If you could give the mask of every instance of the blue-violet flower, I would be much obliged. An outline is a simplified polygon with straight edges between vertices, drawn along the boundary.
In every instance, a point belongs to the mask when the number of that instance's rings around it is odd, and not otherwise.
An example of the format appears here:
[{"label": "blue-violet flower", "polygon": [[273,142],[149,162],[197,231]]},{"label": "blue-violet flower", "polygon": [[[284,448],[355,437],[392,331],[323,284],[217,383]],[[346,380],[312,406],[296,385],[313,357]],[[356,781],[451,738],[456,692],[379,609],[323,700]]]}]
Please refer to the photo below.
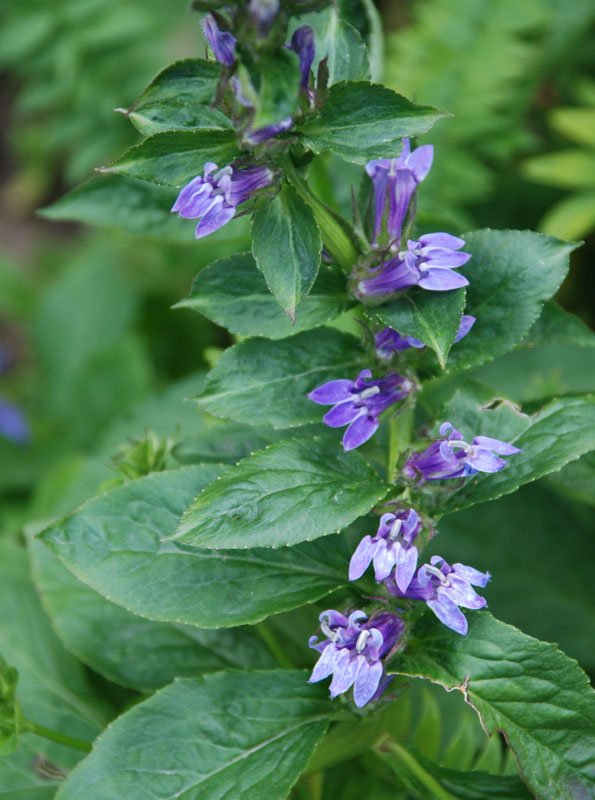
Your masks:
[{"label": "blue-violet flower", "polygon": [[221,31],[213,15],[208,13],[202,21],[202,28],[206,39],[214,54],[217,61],[222,64],[230,66],[235,62],[235,49],[237,41],[236,37],[228,31]]},{"label": "blue-violet flower", "polygon": [[413,577],[417,567],[418,551],[413,542],[422,526],[417,512],[413,508],[382,515],[376,535],[372,537],[368,535],[361,540],[351,559],[349,569],[349,580],[356,580],[362,576],[372,561],[373,561],[376,581],[381,582],[389,576],[394,567],[396,584],[402,591],[406,591]]},{"label": "blue-violet flower", "polygon": [[367,622],[367,615],[362,611],[355,611],[347,617],[334,610],[326,610],[320,616],[321,629],[326,638],[320,642],[316,636],[310,637],[309,646],[321,653],[308,682],[314,683],[333,675],[330,690],[331,699],[344,693],[353,685],[355,705],[360,708],[372,700],[377,700],[391,679],[383,679],[384,669],[381,660],[395,645],[404,628],[402,620],[394,613],[382,613]]},{"label": "blue-violet flower", "polygon": [[468,628],[467,620],[459,608],[480,609],[486,605],[486,600],[475,592],[473,586],[485,587],[490,578],[489,572],[482,573],[472,567],[457,563],[450,565],[441,556],[432,556],[431,563],[421,566],[405,592],[391,579],[385,582],[387,589],[395,596],[423,600],[443,624],[462,635],[466,635]]},{"label": "blue-violet flower", "polygon": [[440,426],[440,434],[444,439],[434,443],[422,452],[414,454],[408,458],[402,473],[411,479],[420,476],[420,482],[431,480],[466,477],[480,472],[495,473],[506,466],[506,461],[498,456],[520,453],[522,450],[506,442],[486,436],[475,436],[471,444],[464,443],[462,433],[455,429],[448,421]]},{"label": "blue-violet flower", "polygon": [[[401,352],[410,348],[415,348],[419,349],[425,347],[424,343],[414,337],[401,334],[388,326],[375,335],[375,348],[377,357],[382,360],[390,360],[395,352]],[[469,333],[477,318],[470,315],[463,315],[459,328],[454,341],[456,343]]]},{"label": "blue-violet flower", "polygon": [[433,157],[433,147],[429,145],[421,146],[412,152],[409,139],[404,137],[402,151],[396,159],[379,159],[368,162],[365,168],[373,183],[375,208],[374,233],[373,243],[375,243],[379,234],[385,209],[387,192],[389,201],[389,210],[387,224],[389,239],[392,242],[400,240],[402,227],[405,219],[411,198],[417,186],[426,176],[431,168]]},{"label": "blue-violet flower", "polygon": [[359,282],[359,291],[364,295],[388,294],[416,285],[430,291],[446,291],[468,285],[469,281],[465,277],[453,270],[467,262],[471,257],[470,253],[456,252],[465,244],[464,240],[446,233],[435,233],[421,236],[418,241],[408,240],[407,249],[400,252],[393,258],[371,271],[379,273],[371,278],[364,279]]},{"label": "blue-violet flower", "polygon": [[333,405],[332,409],[323,417],[323,421],[331,427],[349,426],[343,438],[343,446],[346,451],[358,447],[370,438],[379,426],[378,416],[388,407],[407,396],[413,388],[413,382],[393,372],[380,379],[372,379],[371,370],[363,369],[355,380],[341,379],[327,382],[309,393],[308,397],[316,403],[324,405]]},{"label": "blue-violet flower", "polygon": [[30,431],[29,426],[20,408],[9,402],[0,398],[0,435],[9,439],[20,445],[25,445],[29,443],[30,439]]},{"label": "blue-violet flower", "polygon": [[238,205],[248,199],[256,191],[270,184],[274,175],[269,168],[258,166],[241,169],[230,166],[219,169],[216,164],[209,162],[204,166],[204,175],[195,177],[181,190],[171,210],[186,218],[200,218],[195,234],[197,239],[203,237],[226,225],[234,216]]}]

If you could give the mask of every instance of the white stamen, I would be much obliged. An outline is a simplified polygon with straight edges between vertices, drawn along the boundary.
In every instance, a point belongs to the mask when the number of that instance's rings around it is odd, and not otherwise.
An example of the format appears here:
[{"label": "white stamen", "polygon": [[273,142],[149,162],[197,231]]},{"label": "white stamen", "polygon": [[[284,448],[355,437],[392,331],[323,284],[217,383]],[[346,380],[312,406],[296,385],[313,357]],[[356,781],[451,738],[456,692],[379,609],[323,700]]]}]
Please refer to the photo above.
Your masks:
[{"label": "white stamen", "polygon": [[371,634],[370,630],[362,630],[358,637],[356,644],[356,649],[359,654],[364,650],[366,646],[367,640]]},{"label": "white stamen", "polygon": [[390,530],[389,535],[389,539],[396,539],[403,525],[403,521],[399,519],[396,519],[393,524]]},{"label": "white stamen", "polygon": [[375,395],[381,392],[381,388],[377,386],[373,386],[366,389],[359,394],[359,400],[363,400]]}]

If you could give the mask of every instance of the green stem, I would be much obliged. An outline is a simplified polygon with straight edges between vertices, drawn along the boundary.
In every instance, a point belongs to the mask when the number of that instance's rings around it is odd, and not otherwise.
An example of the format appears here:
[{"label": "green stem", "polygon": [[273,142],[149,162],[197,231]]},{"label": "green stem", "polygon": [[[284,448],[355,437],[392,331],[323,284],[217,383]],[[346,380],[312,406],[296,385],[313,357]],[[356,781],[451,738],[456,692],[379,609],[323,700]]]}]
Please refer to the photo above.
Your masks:
[{"label": "green stem", "polygon": [[375,748],[376,754],[398,774],[401,771],[407,773],[426,789],[433,800],[455,800],[452,794],[445,790],[436,778],[429,773],[413,756],[410,752],[397,743],[391,740],[386,740]]},{"label": "green stem", "polygon": [[266,622],[260,622],[254,626],[256,631],[267,646],[280,667],[286,669],[292,669],[293,665],[276,637]]},{"label": "green stem", "polygon": [[91,752],[92,748],[91,743],[51,730],[28,720],[24,720],[22,731],[26,732],[30,732],[47,739],[69,747],[77,749],[86,752]]},{"label": "green stem", "polygon": [[397,462],[400,454],[410,444],[413,422],[414,405],[411,403],[397,415],[389,418],[389,438],[387,458],[387,483],[394,483],[396,479]]},{"label": "green stem", "polygon": [[321,231],[322,238],[325,246],[336,261],[345,271],[350,272],[358,259],[359,254],[351,238],[329,209],[311,191],[307,183],[300,174],[289,156],[284,162],[284,175],[303,200],[310,206]]}]

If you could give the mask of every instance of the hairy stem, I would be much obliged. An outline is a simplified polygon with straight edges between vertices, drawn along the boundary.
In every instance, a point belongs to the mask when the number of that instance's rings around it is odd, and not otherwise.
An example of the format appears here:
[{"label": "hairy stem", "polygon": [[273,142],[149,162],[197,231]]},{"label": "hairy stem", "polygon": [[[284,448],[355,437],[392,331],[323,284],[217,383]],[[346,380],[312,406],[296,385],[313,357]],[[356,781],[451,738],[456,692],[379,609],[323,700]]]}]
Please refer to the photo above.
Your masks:
[{"label": "hairy stem", "polygon": [[293,665],[290,659],[289,659],[280,643],[265,621],[258,623],[253,627],[265,643],[280,667],[286,669],[292,669]]},{"label": "hairy stem", "polygon": [[93,746],[90,743],[52,730],[25,719],[22,730],[25,732],[30,732],[47,739],[69,747],[77,749],[86,752],[91,752]]}]

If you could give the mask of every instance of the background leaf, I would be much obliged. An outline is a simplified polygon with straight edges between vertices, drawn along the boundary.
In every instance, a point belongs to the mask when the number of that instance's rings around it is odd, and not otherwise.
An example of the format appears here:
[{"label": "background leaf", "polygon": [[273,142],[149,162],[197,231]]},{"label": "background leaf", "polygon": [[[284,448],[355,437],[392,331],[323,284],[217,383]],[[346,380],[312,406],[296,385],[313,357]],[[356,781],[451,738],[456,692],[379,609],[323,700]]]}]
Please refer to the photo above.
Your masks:
[{"label": "background leaf", "polygon": [[502,730],[515,753],[524,779],[535,794],[544,800],[577,800],[592,794],[595,783],[592,754],[595,743],[595,696],[586,676],[575,663],[552,645],[540,642],[495,619],[486,611],[469,613],[469,634],[464,637],[458,635],[427,614],[419,624],[405,654],[394,661],[394,671],[401,674],[424,677],[441,684],[448,690],[459,689],[480,715],[487,731]]},{"label": "background leaf", "polygon": [[324,596],[347,582],[347,568],[351,552],[342,544],[343,537],[275,550],[201,550],[162,540],[174,531],[182,513],[201,489],[220,473],[221,465],[197,465],[168,472],[156,473],[128,483],[92,500],[63,520],[51,526],[39,536],[78,578],[115,603],[135,613],[155,620],[186,623],[206,628],[231,627],[258,621],[270,615],[295,608]]},{"label": "background leaf", "polygon": [[219,260],[205,267],[194,279],[190,295],[175,307],[187,307],[199,312],[216,323],[225,327],[233,333],[246,336],[262,336],[273,339],[280,339],[319,325],[336,317],[356,303],[348,293],[344,274],[336,267],[322,266],[315,282],[308,294],[301,301],[293,324],[282,311],[268,289],[262,273],[258,271],[253,256],[248,253],[239,253],[229,258]]},{"label": "background leaf", "polygon": [[271,800],[285,800],[287,793],[305,766],[328,726],[329,704],[320,688],[308,685],[306,673],[281,670],[251,674],[229,671],[194,680],[180,679],[118,719],[97,743],[92,754],[67,780],[58,795],[59,800],[73,800],[82,797],[95,800],[144,794],[153,798],[169,798],[173,795],[218,800],[234,795],[248,798],[265,796]]},{"label": "background leaf", "polygon": [[284,183],[274,199],[265,203],[254,212],[252,226],[252,251],[258,268],[262,273],[269,288],[283,310],[294,320],[297,306],[303,297],[308,294],[316,277],[320,263],[322,244],[319,230],[312,211],[289,184]]},{"label": "background leaf", "polygon": [[361,81],[343,81],[330,88],[328,100],[320,113],[296,127],[305,144],[317,153],[330,149],[345,160],[363,164],[374,158],[389,158],[397,156],[404,136],[414,136],[428,131],[443,114],[427,106],[418,106],[382,86]]},{"label": "background leaf", "polygon": [[359,342],[354,336],[329,328],[317,328],[280,341],[270,341],[255,339],[242,342],[225,351],[207,377],[204,392],[197,400],[201,408],[214,415],[253,425],[271,425],[278,428],[294,427],[321,420],[326,411],[307,397],[308,392],[327,381],[342,378],[356,379],[361,361]]},{"label": "background leaf", "polygon": [[201,493],[186,511],[173,538],[183,543],[212,548],[279,547],[292,545],[336,532],[367,512],[383,497],[387,490],[372,467],[357,453],[347,453],[330,438],[323,437],[310,440],[288,440],[251,455]]}]

